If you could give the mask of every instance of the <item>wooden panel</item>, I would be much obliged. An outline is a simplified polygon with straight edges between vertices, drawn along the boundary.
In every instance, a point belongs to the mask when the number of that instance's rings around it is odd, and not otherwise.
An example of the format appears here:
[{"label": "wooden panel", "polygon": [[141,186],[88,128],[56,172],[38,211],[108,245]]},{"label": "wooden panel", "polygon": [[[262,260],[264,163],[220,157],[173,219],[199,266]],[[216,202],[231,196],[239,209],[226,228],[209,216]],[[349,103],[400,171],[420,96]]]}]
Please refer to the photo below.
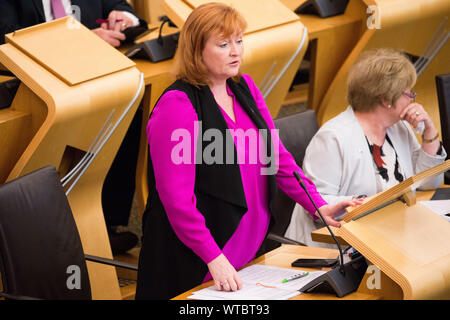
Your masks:
[{"label": "wooden panel", "polygon": [[[331,244],[335,244],[335,242],[332,237],[327,228],[323,226],[323,228],[318,229],[311,232],[311,238],[313,241],[327,243]],[[330,228],[334,234],[340,245],[350,245],[341,237],[340,232],[341,228],[337,228],[332,226],[330,226]],[[341,222],[341,224],[345,224],[345,222]]]},{"label": "wooden panel", "polygon": [[25,130],[30,132],[30,137],[33,137],[37,132],[44,122],[47,115],[47,108],[43,100],[38,97],[35,93],[22,83],[19,88],[13,101],[9,109],[27,113],[32,115],[30,125]]},{"label": "wooden panel", "polygon": [[3,82],[14,79],[14,77],[4,76],[0,75],[0,82]]},{"label": "wooden panel", "polygon": [[363,218],[346,224],[342,227],[341,234],[346,240],[371,262],[377,266],[402,288],[405,299],[450,299],[450,224],[427,208],[419,205],[408,207],[399,201]]},{"label": "wooden panel", "polygon": [[244,41],[245,47],[244,52],[243,63],[241,69],[242,72],[251,75],[256,84],[264,96],[268,90],[270,82],[275,80],[297,51],[297,55],[270,93],[266,95],[265,100],[269,110],[273,118],[277,116],[280,108],[286,96],[306,51],[308,41],[307,34],[304,33],[304,26],[299,22],[274,27],[263,31],[250,34],[244,37]]},{"label": "wooden panel", "polygon": [[[316,15],[306,14],[299,14],[300,21],[304,24],[308,31],[310,56],[311,64],[309,78],[308,109],[309,108],[317,111],[321,103],[323,98],[336,74],[339,70],[345,60],[350,53],[361,36],[363,31],[362,27],[366,8],[362,4],[360,0],[350,0],[350,1],[344,14],[339,15],[326,18],[322,18]],[[299,5],[306,1],[292,0],[278,0],[290,9],[295,10]]]},{"label": "wooden panel", "polygon": [[[6,42],[13,44],[25,52],[35,60],[68,84],[73,85],[119,71],[134,66],[134,62],[124,56],[117,50],[112,50],[111,46],[86,28],[75,19],[71,17],[66,17],[57,20],[16,31],[13,33],[6,35]],[[80,54],[81,51],[90,54]],[[36,41],[36,37],[39,37],[39,41]]]},{"label": "wooden panel", "polygon": [[[313,241],[335,244],[333,239],[328,231],[326,227],[325,227],[312,231],[311,236]],[[429,191],[416,191],[416,201],[425,201],[430,200],[436,190]],[[331,227],[330,227],[335,235],[340,244],[350,245],[346,240],[342,238],[340,232],[341,228]],[[345,221],[341,221],[342,225],[346,223]],[[450,187],[446,185],[442,185],[442,187]]]},{"label": "wooden panel", "polygon": [[0,149],[2,154],[7,156],[0,157],[0,184],[4,183],[9,173],[28,144],[32,133],[26,129],[31,127],[31,114],[19,111],[14,111],[9,109],[0,110]]},{"label": "wooden panel", "polygon": [[165,14],[163,10],[161,5],[164,0],[134,0],[134,8],[137,14],[149,23],[157,25],[161,23],[158,18]]},{"label": "wooden panel", "polygon": [[[268,0],[248,0],[244,1],[240,0],[218,0],[217,2],[228,4],[240,12],[246,20],[248,25],[245,33],[247,34],[284,24],[296,21],[298,21],[297,15],[295,14],[285,6],[278,1]],[[203,4],[211,2],[210,0],[184,0],[192,9]]]},{"label": "wooden panel", "polygon": [[[256,1],[224,0],[219,0],[215,2],[226,3],[237,9],[243,16],[246,19],[248,26],[245,34],[247,34],[291,22],[297,21],[298,17],[289,9],[278,1],[268,0],[259,0],[256,5]],[[194,8],[202,4],[212,2],[208,0],[165,0],[162,6],[164,10],[172,21],[181,29],[188,16]]]},{"label": "wooden panel", "polygon": [[344,221],[348,222],[362,215],[366,212],[370,210],[374,209],[381,205],[385,204],[389,201],[397,198],[415,189],[415,185],[419,182],[429,177],[437,175],[450,169],[450,160],[448,160],[443,163],[423,171],[386,190],[366,199],[362,205],[355,207],[350,207],[346,208],[347,213],[342,217]]}]

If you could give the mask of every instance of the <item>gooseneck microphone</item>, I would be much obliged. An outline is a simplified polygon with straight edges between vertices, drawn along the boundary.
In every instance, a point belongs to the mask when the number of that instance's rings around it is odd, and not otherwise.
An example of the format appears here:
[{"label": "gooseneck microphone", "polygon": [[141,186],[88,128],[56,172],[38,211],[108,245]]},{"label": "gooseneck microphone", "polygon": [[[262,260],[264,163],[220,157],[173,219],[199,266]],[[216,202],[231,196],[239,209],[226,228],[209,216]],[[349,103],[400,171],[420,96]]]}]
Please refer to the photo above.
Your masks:
[{"label": "gooseneck microphone", "polygon": [[299,292],[320,292],[335,293],[339,298],[357,290],[361,281],[363,278],[367,268],[367,264],[365,258],[361,255],[351,261],[344,264],[343,257],[343,252],[341,247],[335,236],[308,191],[301,177],[298,172],[294,172],[293,174],[300,185],[307,195],[322,219],[338,248],[340,256],[339,268],[335,268],[325,273],[314,279],[300,289]]},{"label": "gooseneck microphone", "polygon": [[345,275],[345,271],[343,263],[343,251],[339,243],[331,229],[321,213],[315,202],[312,198],[305,185],[300,175],[296,170],[294,173],[293,173],[297,181],[305,192],[313,205],[318,213],[323,222],[331,235],[338,248],[340,256],[340,268],[339,266],[340,272],[344,275]]}]

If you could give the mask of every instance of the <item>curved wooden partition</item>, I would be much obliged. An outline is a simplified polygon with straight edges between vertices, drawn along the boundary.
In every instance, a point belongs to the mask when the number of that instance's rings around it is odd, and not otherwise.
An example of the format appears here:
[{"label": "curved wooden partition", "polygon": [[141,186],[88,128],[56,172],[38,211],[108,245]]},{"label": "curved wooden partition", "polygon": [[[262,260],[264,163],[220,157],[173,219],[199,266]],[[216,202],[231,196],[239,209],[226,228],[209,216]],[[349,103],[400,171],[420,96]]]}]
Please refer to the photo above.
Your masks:
[{"label": "curved wooden partition", "polygon": [[[322,101],[317,110],[319,122],[322,124],[346,109],[348,105],[346,98],[346,80],[349,69],[354,63],[362,51],[385,47],[393,48],[415,56],[421,56],[428,43],[444,18],[450,15],[450,2],[446,0],[361,0],[366,7],[365,14],[362,18],[364,22],[363,26],[365,30],[357,43],[334,78]],[[436,127],[440,129],[438,103],[434,76],[438,74],[450,73],[449,59],[450,55],[450,46],[448,42],[438,53],[420,76],[414,89],[418,94],[417,101],[423,105],[433,120]]]},{"label": "curved wooden partition", "polygon": [[163,0],[133,0],[133,6],[137,14],[149,23],[157,25],[160,24],[159,17],[164,14],[163,10],[161,6]]},{"label": "curved wooden partition", "polygon": [[[87,152],[113,110],[111,123],[117,126],[72,190],[68,197],[80,235],[85,253],[110,258],[112,254],[101,205],[101,191],[106,175],[142,97],[143,93],[140,75],[133,62],[121,54],[72,18],[65,18],[17,31],[6,36],[7,44],[0,46],[0,63],[18,77],[22,83],[10,108],[0,111],[0,138],[0,149],[9,151],[0,156],[0,183],[13,179],[47,165],[55,165],[62,178]],[[114,267],[87,262],[93,299],[121,299],[117,276]]]}]

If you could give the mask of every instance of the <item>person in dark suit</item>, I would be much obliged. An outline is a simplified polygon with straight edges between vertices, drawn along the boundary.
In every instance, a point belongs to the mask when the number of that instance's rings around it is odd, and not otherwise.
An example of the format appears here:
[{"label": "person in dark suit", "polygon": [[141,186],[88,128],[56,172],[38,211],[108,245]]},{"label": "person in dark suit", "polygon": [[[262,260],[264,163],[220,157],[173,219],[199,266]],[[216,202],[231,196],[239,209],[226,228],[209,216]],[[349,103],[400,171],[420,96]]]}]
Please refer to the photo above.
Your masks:
[{"label": "person in dark suit", "polygon": [[[5,42],[5,34],[24,28],[49,21],[59,17],[54,11],[54,2],[59,2],[63,7],[66,13],[70,15],[73,7],[79,8],[80,17],[80,22],[110,44],[116,47],[120,45],[120,41],[126,40],[123,31],[127,28],[140,25],[146,29],[147,23],[138,17],[131,6],[124,0],[22,0],[0,0],[0,45]],[[96,22],[99,18],[110,22],[99,24]],[[121,20],[118,24],[115,22]]]},{"label": "person in dark suit", "polygon": [[[5,34],[27,27],[57,19],[66,15],[72,15],[74,10],[79,12],[73,16],[79,19],[81,23],[114,47],[120,46],[121,41],[125,41],[124,29],[140,26],[147,29],[147,22],[137,16],[132,7],[124,0],[0,0],[0,45],[5,42]],[[102,203],[104,215],[113,254],[123,253],[134,247],[138,241],[137,236],[130,232],[116,232],[117,227],[128,225],[134,192],[134,181],[139,143],[141,117],[142,112],[138,109],[105,180],[102,192]],[[97,23],[97,19],[108,20],[108,22]]]}]

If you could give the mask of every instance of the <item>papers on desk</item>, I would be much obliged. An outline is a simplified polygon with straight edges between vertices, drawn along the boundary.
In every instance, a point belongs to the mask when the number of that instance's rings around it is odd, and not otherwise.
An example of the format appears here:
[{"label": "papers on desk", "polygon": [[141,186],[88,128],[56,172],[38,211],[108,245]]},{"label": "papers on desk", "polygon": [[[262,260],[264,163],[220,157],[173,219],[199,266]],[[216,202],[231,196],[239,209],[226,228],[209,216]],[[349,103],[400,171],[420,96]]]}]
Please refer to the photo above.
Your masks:
[{"label": "papers on desk", "polygon": [[433,200],[429,201],[421,201],[419,202],[420,204],[425,206],[449,222],[450,222],[450,200]]},{"label": "papers on desk", "polygon": [[284,283],[281,280],[300,274],[304,271],[263,265],[252,265],[238,272],[243,282],[243,288],[237,291],[233,292],[217,291],[214,285],[210,287],[194,292],[187,298],[202,300],[286,300],[300,294],[298,290],[311,281],[325,272],[323,271],[310,272],[307,276]]}]

